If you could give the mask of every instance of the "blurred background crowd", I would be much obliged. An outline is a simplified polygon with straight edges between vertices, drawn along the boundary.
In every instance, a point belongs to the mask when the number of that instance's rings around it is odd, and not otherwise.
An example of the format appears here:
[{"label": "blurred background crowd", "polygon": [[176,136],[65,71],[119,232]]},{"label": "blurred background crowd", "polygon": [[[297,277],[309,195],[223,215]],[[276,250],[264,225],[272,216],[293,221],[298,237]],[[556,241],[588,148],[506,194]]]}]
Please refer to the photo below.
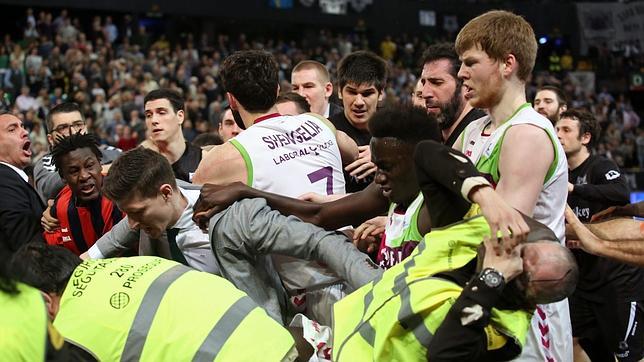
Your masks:
[{"label": "blurred background crowd", "polygon": [[[185,96],[188,119],[183,123],[183,133],[189,142],[199,134],[216,131],[226,104],[218,73],[220,64],[226,56],[239,49],[266,49],[274,54],[280,66],[281,90],[289,90],[290,69],[301,60],[312,59],[327,65],[333,80],[337,62],[345,55],[356,50],[367,49],[378,53],[389,63],[390,72],[383,103],[409,100],[420,72],[417,62],[428,45],[441,40],[453,40],[454,35],[446,25],[443,30],[411,35],[407,34],[375,36],[360,19],[349,31],[336,31],[320,26],[300,32],[283,33],[205,32],[164,28],[154,21],[154,14],[122,14],[58,8],[8,7],[18,16],[5,23],[0,50],[0,108],[19,113],[30,132],[34,159],[41,158],[48,148],[44,120],[50,108],[63,101],[74,101],[81,106],[91,130],[100,137],[100,142],[126,150],[135,147],[147,137],[143,116],[143,96],[150,91],[161,87],[176,89]],[[550,34],[539,37],[539,57],[528,91],[528,99],[533,100],[537,87],[546,84],[558,85],[566,92],[570,106],[587,108],[596,116],[603,128],[597,152],[612,159],[623,169],[644,169],[644,129],[641,123],[643,106],[632,99],[634,87],[629,77],[643,72],[644,54],[636,42],[610,46],[605,43],[590,47],[582,57],[572,44],[568,37],[554,28]],[[633,176],[630,187],[637,186]]]}]

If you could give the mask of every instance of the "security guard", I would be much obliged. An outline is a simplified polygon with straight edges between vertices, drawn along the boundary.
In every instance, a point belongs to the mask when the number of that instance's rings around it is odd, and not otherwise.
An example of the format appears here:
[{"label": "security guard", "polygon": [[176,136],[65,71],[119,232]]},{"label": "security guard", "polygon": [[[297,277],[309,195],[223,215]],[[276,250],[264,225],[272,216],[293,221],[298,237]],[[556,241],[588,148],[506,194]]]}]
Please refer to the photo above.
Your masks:
[{"label": "security guard", "polygon": [[64,341],[60,335],[48,322],[46,310],[42,295],[39,291],[24,284],[16,283],[13,291],[0,290],[0,322],[0,361],[46,361],[46,355],[61,349]]},{"label": "security guard", "polygon": [[[155,257],[137,257],[82,261],[63,248],[34,244],[16,255],[14,263],[22,280],[43,289],[50,285],[61,286],[61,290],[43,290],[50,296],[55,326],[68,342],[81,348],[102,361],[176,361],[180,360],[217,361],[233,360],[240,361],[272,361],[293,360],[297,355],[290,333],[272,319],[247,296],[224,279],[208,273],[199,272],[172,261]],[[74,269],[62,274],[49,270],[69,263],[70,258],[78,260]],[[62,280],[47,280],[57,277]],[[28,269],[19,265],[29,265]]]},{"label": "security guard", "polygon": [[[480,254],[479,247],[484,237],[493,234],[487,221],[481,216],[469,217],[478,214],[477,206],[466,200],[474,189],[489,190],[489,185],[461,153],[432,141],[419,143],[415,151],[416,173],[434,227],[409,257],[334,305],[334,323],[333,360],[338,361],[371,360],[506,360],[518,356],[525,342],[535,304],[562,299],[574,289],[578,271],[570,252],[556,241],[556,236],[546,226],[524,217],[530,228],[526,243],[507,250],[496,238],[485,241],[485,254]],[[485,202],[486,208],[494,207],[495,203]]]},{"label": "security guard", "polygon": [[11,255],[0,241],[0,361],[66,361],[72,359],[65,347],[64,340],[48,320],[46,306],[41,293],[36,289],[24,284],[14,281],[10,274],[9,259]]}]

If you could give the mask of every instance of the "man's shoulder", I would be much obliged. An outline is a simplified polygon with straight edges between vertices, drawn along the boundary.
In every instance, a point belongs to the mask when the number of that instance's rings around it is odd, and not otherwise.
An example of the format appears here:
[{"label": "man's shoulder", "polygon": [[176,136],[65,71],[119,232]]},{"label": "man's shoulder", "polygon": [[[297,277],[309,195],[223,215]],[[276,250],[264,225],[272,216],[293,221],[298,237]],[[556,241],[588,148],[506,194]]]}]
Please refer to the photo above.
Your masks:
[{"label": "man's shoulder", "polygon": [[0,164],[0,172],[3,176],[4,177],[12,177],[12,175],[15,175],[17,177],[19,177],[19,175],[10,167],[1,163]]},{"label": "man's shoulder", "polygon": [[621,171],[618,165],[612,160],[604,156],[598,155],[590,155],[588,162],[587,173],[605,180],[610,181],[615,180],[621,177]]},{"label": "man's shoulder", "polygon": [[54,162],[53,158],[51,153],[47,153],[42,157],[39,160],[38,159],[34,165],[34,173],[37,174],[43,171],[50,172],[57,172]]},{"label": "man's shoulder", "polygon": [[102,164],[105,164],[113,162],[117,158],[122,154],[122,150],[116,147],[105,145],[100,147],[101,153],[102,154],[101,161]]}]

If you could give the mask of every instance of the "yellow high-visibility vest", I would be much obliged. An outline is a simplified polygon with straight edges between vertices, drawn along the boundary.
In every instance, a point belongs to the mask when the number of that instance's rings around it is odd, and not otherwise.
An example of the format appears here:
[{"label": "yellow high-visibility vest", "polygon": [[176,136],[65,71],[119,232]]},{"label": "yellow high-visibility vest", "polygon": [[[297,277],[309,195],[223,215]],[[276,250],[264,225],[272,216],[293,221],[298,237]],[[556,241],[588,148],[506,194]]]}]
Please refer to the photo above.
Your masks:
[{"label": "yellow high-visibility vest", "polygon": [[0,291],[0,361],[44,361],[47,340],[48,322],[47,312],[42,295],[37,289],[18,283],[18,294],[8,294]]},{"label": "yellow high-visibility vest", "polygon": [[62,296],[59,312],[54,323],[65,339],[83,348],[102,361],[181,361],[186,360],[209,361],[280,361],[287,356],[295,344],[288,331],[271,318],[244,293],[223,278],[207,273],[194,270],[172,261],[155,257],[132,257],[85,261],[76,268]]},{"label": "yellow high-visibility vest", "polygon": [[[478,248],[484,237],[490,233],[489,226],[483,217],[478,216],[442,229],[433,229],[407,259],[388,270],[379,278],[357,290],[334,305],[334,334],[333,353],[334,361],[414,361],[427,360],[428,354],[427,348],[435,332],[462,291],[461,287],[450,281],[434,277],[438,273],[461,268],[476,257]],[[523,310],[504,310],[492,309],[492,319],[486,330],[489,350],[501,348],[509,339],[522,348],[533,314]]]}]

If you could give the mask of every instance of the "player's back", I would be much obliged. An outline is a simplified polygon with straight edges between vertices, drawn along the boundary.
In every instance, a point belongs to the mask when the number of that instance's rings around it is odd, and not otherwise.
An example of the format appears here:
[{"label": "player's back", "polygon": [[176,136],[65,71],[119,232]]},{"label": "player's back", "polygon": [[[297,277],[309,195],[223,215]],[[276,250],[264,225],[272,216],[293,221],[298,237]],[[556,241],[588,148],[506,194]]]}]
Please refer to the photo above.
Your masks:
[{"label": "player's back", "polygon": [[230,141],[244,157],[248,176],[247,184],[257,189],[291,197],[297,197],[307,192],[314,192],[322,194],[345,194],[341,157],[334,133],[323,121],[316,116],[309,114],[293,116],[283,116],[273,114],[258,119],[255,124]]}]

